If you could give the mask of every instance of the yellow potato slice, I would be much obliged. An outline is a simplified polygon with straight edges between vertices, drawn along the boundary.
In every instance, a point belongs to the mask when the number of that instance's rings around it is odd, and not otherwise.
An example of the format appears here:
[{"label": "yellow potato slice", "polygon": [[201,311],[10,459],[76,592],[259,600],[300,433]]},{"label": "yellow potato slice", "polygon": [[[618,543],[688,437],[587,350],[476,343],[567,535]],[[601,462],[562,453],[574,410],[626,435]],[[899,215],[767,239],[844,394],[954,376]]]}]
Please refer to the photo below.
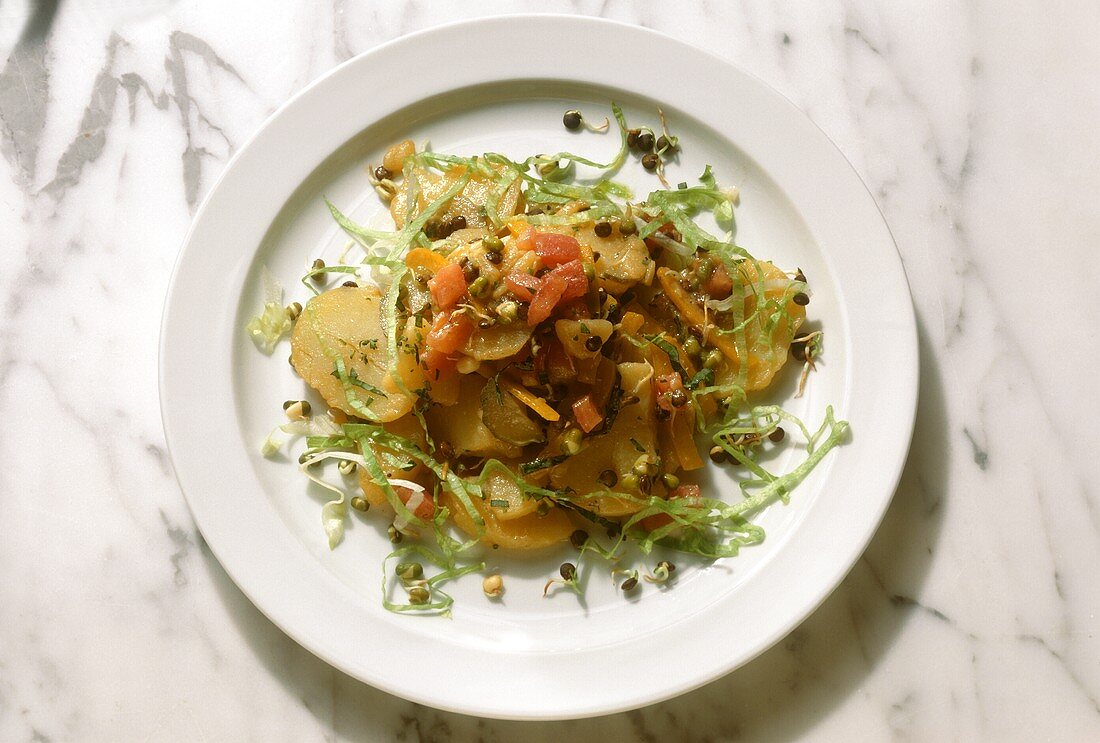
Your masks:
[{"label": "yellow potato slice", "polygon": [[[482,541],[489,544],[496,544],[503,548],[518,550],[533,550],[558,544],[567,541],[575,528],[567,514],[555,506],[544,517],[534,513],[510,520],[500,520],[490,508],[476,498],[472,504],[485,521],[485,529]],[[442,502],[451,512],[457,526],[470,536],[477,536],[477,526],[462,504],[450,492],[444,492],[441,497]]]},{"label": "yellow potato slice", "polygon": [[[496,519],[503,522],[517,519],[533,513],[537,510],[538,502],[535,498],[525,496],[520,487],[510,478],[499,472],[495,472],[484,481],[483,487],[488,503],[489,509]],[[505,463],[513,472],[518,472],[519,461]],[[504,501],[506,505],[498,503],[494,505],[494,501]]]},{"label": "yellow potato slice", "polygon": [[433,406],[424,414],[430,433],[437,443],[445,441],[451,444],[457,454],[506,458],[518,458],[522,451],[522,447],[502,441],[495,436],[483,423],[480,416],[480,395],[487,380],[476,373],[461,376],[457,403],[448,407]]},{"label": "yellow potato slice", "polygon": [[650,268],[653,264],[648,249],[643,240],[636,235],[623,236],[616,226],[608,237],[602,238],[595,235],[593,224],[583,228],[577,236],[578,241],[589,246],[594,253],[598,253],[599,257],[595,262],[597,275],[601,286],[610,293],[617,295],[622,293],[637,283],[650,283]]},{"label": "yellow potato slice", "polygon": [[[614,329],[613,324],[605,319],[592,319],[580,320],[560,319],[555,321],[555,333],[562,344],[567,354],[578,359],[590,359],[599,355],[602,344],[607,341]],[[593,349],[588,348],[586,344],[591,337],[598,337],[600,345]]]},{"label": "yellow potato slice", "polygon": [[496,360],[508,358],[518,353],[525,345],[531,336],[532,330],[524,322],[507,324],[498,324],[485,329],[475,329],[461,350],[466,355],[479,360]]},{"label": "yellow potato slice", "polygon": [[[319,393],[329,405],[350,415],[382,422],[396,420],[411,410],[415,397],[403,391],[395,378],[389,374],[388,344],[381,320],[382,294],[376,287],[338,287],[314,297],[307,303],[294,327],[291,338],[291,363],[302,379]],[[397,370],[409,391],[423,386],[423,371],[410,351],[412,343],[404,343]],[[359,381],[346,385],[333,374],[337,360],[343,361],[348,376]],[[405,329],[408,340],[413,341],[415,329],[410,325]]]}]

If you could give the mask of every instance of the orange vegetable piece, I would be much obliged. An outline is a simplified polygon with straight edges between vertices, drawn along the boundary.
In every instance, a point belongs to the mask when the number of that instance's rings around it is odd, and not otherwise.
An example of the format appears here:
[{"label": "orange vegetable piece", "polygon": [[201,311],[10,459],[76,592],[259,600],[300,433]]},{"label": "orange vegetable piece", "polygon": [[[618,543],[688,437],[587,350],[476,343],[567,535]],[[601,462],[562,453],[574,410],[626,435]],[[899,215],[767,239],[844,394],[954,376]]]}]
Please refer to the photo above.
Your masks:
[{"label": "orange vegetable piece", "polygon": [[536,232],[533,238],[533,249],[546,266],[556,266],[574,260],[579,260],[581,256],[580,244],[576,238],[570,235],[552,232]]},{"label": "orange vegetable piece", "polygon": [[467,292],[467,287],[462,268],[454,263],[447,263],[437,271],[428,284],[432,298],[436,305],[445,310],[450,309],[455,306],[458,302]]},{"label": "orange vegetable piece", "polygon": [[573,414],[578,424],[585,433],[589,433],[599,425],[603,419],[590,394],[586,394],[572,404]]},{"label": "orange vegetable piece", "polygon": [[562,297],[568,286],[566,279],[552,272],[545,277],[541,286],[530,303],[527,321],[528,325],[533,327],[549,317]]}]

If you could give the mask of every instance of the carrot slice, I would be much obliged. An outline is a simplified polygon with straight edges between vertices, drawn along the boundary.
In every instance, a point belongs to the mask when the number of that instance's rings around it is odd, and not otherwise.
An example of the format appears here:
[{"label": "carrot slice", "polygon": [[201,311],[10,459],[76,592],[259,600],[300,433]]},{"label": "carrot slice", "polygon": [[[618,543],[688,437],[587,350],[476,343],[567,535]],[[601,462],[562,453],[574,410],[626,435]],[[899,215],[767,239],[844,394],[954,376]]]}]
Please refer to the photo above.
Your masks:
[{"label": "carrot slice", "polygon": [[546,420],[551,421],[556,421],[560,419],[559,413],[551,407],[543,400],[526,389],[508,379],[500,378],[499,385]]},{"label": "carrot slice", "polygon": [[674,450],[682,468],[686,471],[698,469],[703,466],[703,461],[698,452],[694,438],[693,418],[690,411],[686,411],[674,413],[671,419],[671,436]]}]

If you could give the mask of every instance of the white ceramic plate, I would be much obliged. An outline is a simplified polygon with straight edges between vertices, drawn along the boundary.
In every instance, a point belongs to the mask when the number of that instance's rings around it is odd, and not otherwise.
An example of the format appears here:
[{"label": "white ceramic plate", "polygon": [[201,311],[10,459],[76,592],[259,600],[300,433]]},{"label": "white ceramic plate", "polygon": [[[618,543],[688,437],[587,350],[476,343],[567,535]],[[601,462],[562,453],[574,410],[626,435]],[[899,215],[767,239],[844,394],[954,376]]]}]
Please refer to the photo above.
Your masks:
[{"label": "white ceramic plate", "polygon": [[[603,21],[557,16],[512,16],[433,29],[386,44],[337,68],[283,106],[233,159],[199,210],[176,267],[163,319],[160,372],[164,423],[175,469],[199,527],[214,553],[245,594],[284,631],[329,663],[376,687],[434,707],[493,717],[535,719],[589,716],[641,706],[690,690],[747,662],[801,622],[837,585],[864,549],[892,497],[906,455],[914,418],[918,367],[915,327],[906,280],[890,234],[871,197],[842,155],[796,108],[766,85],[715,57],[650,31]],[[289,460],[264,460],[258,446],[281,415],[280,402],[304,393],[287,364],[285,343],[271,359],[257,352],[241,328],[260,303],[259,266],[266,264],[290,287],[315,255],[333,259],[345,243],[322,205],[323,194],[366,223],[382,212],[363,168],[398,138],[429,139],[436,150],[469,153],[496,150],[520,156],[562,148],[605,157],[616,149],[615,135],[571,134],[560,125],[563,110],[575,107],[602,118],[611,99],[623,104],[629,121],[654,123],[658,103],[684,144],[681,164],[669,168],[671,181],[694,180],[709,162],[721,182],[741,187],[737,240],[760,257],[805,269],[814,291],[809,314],[828,331],[824,360],[805,397],[793,400],[793,369],[773,396],[815,426],[828,403],[851,422],[852,439],[826,459],[796,491],[789,506],[776,505],[756,519],[769,533],[763,544],[709,567],[683,560],[673,590],[645,587],[629,601],[597,570],[584,603],[567,593],[543,600],[541,587],[570,549],[530,561],[491,552],[488,562],[505,574],[507,593],[499,605],[481,597],[478,575],[457,582],[453,620],[386,613],[380,602],[380,561],[389,549],[383,519],[352,518],[343,545],[329,552],[320,523],[320,501]],[[655,180],[634,164],[621,175],[642,194]],[[713,473],[712,488],[730,493],[725,473]]]}]

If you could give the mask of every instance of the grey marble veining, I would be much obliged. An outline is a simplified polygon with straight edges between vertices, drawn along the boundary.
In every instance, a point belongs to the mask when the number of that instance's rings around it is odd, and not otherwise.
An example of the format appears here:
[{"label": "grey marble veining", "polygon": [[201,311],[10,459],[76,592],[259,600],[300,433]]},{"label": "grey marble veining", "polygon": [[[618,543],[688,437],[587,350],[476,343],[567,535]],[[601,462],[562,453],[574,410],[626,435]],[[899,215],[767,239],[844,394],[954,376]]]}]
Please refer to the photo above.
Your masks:
[{"label": "grey marble veining", "polygon": [[[530,2],[475,4],[458,2],[72,2],[47,19],[39,2],[0,6],[0,234],[4,235],[0,270],[0,511],[0,740],[838,740],[1086,740],[1100,738],[1100,583],[1100,465],[1093,451],[1100,432],[1094,370],[1100,360],[1096,262],[1100,92],[1099,8],[1093,3],[875,3],[861,0],[791,3]],[[284,100],[337,63],[406,32],[480,13],[533,10],[601,15],[656,28],[730,59],[790,96],[836,142],[868,183],[895,234],[914,294],[922,342],[920,406],[912,455],[884,525],[844,583],[813,616],[770,651],[730,676],[680,698],[639,711],[587,721],[539,724],[484,721],[419,707],[364,686],[311,656],[269,623],[233,585],[198,535],[171,472],[162,441],[156,385],[158,318],[171,266],[195,208],[234,150]]]}]

